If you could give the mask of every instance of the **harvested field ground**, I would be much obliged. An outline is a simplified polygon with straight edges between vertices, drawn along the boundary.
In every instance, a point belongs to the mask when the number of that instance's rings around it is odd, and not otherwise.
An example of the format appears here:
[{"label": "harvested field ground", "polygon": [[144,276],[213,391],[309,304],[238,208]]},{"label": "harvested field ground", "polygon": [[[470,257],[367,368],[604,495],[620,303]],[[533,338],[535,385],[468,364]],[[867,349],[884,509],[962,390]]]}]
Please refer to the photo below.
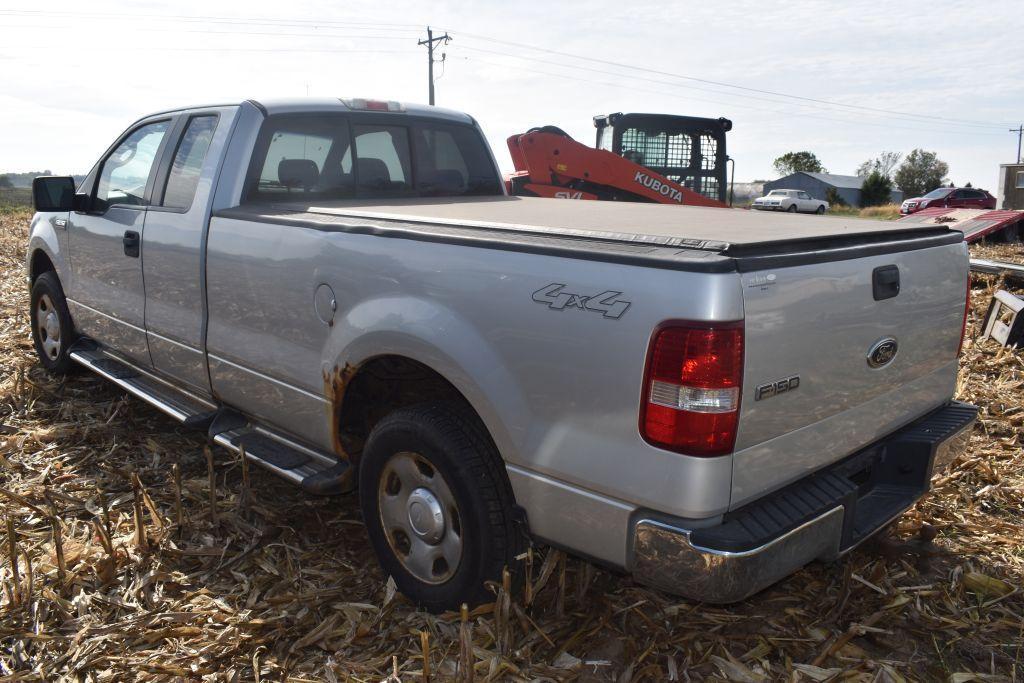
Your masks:
[{"label": "harvested field ground", "polygon": [[[543,548],[534,549],[529,592],[479,608],[463,622],[459,614],[429,616],[394,594],[375,562],[353,497],[312,498],[258,469],[251,471],[252,495],[245,496],[242,466],[222,449],[214,449],[211,477],[201,438],[99,378],[81,372],[62,381],[48,377],[35,362],[29,335],[23,265],[28,213],[0,214],[0,680],[374,681],[423,679],[428,668],[433,680],[465,679],[469,661],[477,680],[716,680],[1024,681],[1024,454],[1024,354],[972,341],[979,317],[972,313],[957,396],[983,407],[970,452],[936,480],[933,492],[900,519],[892,533],[831,566],[815,564],[744,603],[724,608],[703,606],[638,586],[628,579]],[[973,310],[983,313],[996,281],[975,277]],[[1024,248],[983,247],[986,256],[1024,261]]]}]

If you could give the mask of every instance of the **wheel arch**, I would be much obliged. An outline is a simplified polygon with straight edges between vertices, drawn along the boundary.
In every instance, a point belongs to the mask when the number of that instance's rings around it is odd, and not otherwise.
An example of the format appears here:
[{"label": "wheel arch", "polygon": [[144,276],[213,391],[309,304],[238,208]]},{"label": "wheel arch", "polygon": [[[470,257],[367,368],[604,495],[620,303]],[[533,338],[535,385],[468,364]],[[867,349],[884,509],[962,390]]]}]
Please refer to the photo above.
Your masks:
[{"label": "wheel arch", "polygon": [[57,272],[54,264],[48,253],[40,246],[32,251],[29,260],[29,280],[30,284],[34,283],[39,276],[45,272]]},{"label": "wheel arch", "polygon": [[443,375],[424,363],[409,356],[391,353],[385,353],[364,359],[357,367],[350,364],[332,378],[331,391],[337,426],[337,442],[355,462],[374,426],[389,413],[399,408],[431,401],[442,401],[456,403],[464,407],[479,419],[479,415],[467,398]]},{"label": "wheel arch", "polygon": [[471,410],[505,462],[517,462],[519,458],[513,434],[516,425],[530,424],[527,404],[517,383],[500,356],[476,327],[458,313],[436,302],[416,297],[397,297],[370,300],[356,306],[332,326],[334,331],[325,348],[323,374],[325,393],[332,410],[331,434],[335,452],[358,459],[360,440],[385,413],[384,409],[426,400],[455,400]]}]

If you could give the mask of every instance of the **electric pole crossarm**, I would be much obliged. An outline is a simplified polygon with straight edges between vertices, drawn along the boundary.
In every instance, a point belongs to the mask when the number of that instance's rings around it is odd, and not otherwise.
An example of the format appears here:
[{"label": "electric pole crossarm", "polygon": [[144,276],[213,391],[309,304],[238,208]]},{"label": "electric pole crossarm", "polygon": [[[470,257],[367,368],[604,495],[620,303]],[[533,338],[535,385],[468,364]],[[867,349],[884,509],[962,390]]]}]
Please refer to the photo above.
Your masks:
[{"label": "electric pole crossarm", "polygon": [[451,37],[447,32],[442,36],[434,37],[431,29],[428,25],[427,30],[427,38],[424,40],[419,40],[418,45],[427,47],[428,51],[428,82],[429,104],[434,106],[435,102],[435,94],[433,68],[435,61],[444,62],[446,56],[443,52],[440,60],[434,60],[434,53],[435,43],[441,43],[445,45],[451,41]]}]

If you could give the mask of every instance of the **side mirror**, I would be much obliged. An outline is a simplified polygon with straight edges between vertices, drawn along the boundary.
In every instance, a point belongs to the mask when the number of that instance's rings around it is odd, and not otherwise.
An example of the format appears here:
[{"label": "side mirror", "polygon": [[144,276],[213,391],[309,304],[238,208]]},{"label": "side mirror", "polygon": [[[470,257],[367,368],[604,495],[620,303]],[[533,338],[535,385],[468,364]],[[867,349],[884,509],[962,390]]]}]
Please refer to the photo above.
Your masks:
[{"label": "side mirror", "polygon": [[34,208],[38,212],[64,212],[72,210],[75,196],[75,186],[73,177],[42,176],[34,178],[32,187]]}]

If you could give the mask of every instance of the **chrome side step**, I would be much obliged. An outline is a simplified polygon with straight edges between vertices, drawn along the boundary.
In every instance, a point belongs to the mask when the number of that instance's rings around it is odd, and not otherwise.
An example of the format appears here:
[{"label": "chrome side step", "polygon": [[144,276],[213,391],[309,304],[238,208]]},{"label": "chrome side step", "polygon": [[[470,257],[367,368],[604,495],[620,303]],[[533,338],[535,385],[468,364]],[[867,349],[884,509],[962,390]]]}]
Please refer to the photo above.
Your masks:
[{"label": "chrome side step", "polygon": [[205,412],[216,407],[214,404],[170,386],[161,380],[127,363],[112,357],[97,348],[77,347],[72,348],[69,354],[72,359],[161,411],[183,423],[191,416]]},{"label": "chrome side step", "polygon": [[237,454],[244,448],[247,459],[314,494],[327,495],[350,492],[354,487],[352,467],[333,456],[302,445],[284,436],[250,421],[248,417],[232,409],[218,405],[173,386],[162,379],[121,359],[113,357],[93,344],[78,344],[68,353],[72,359],[185,425],[205,431],[211,440]]}]

